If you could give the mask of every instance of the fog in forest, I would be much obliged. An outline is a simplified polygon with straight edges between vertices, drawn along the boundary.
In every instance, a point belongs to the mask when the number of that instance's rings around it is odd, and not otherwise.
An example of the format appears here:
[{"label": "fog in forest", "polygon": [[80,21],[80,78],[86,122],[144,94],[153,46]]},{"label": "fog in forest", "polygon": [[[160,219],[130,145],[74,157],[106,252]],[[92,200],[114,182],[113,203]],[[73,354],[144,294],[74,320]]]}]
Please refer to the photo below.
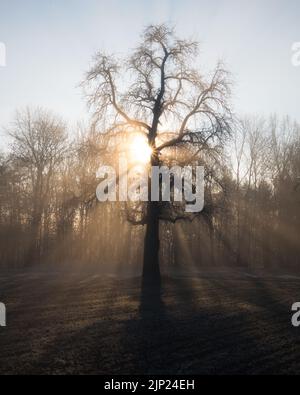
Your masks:
[{"label": "fog in forest", "polygon": [[[226,374],[298,374],[300,370],[300,286],[300,125],[296,107],[299,47],[289,42],[296,31],[297,2],[251,2],[247,8],[236,1],[197,2],[193,0],[148,2],[128,1],[42,2],[32,0],[23,8],[19,3],[17,19],[13,5],[0,8],[9,11],[4,36],[18,37],[15,47],[9,39],[2,49],[1,87],[3,94],[0,116],[0,374],[60,374],[114,376],[103,388],[115,388],[124,375],[134,375],[140,388],[148,388],[142,377]],[[180,16],[181,27],[195,28],[203,37],[189,36],[189,29],[179,29],[172,23],[158,23],[164,17],[160,4]],[[144,14],[158,22],[144,26],[133,46],[131,36],[142,24]],[[215,58],[229,52],[231,63]],[[23,64],[26,55],[36,65],[32,68]],[[26,37],[39,37],[25,46]],[[156,382],[162,387],[168,383],[161,379]]]},{"label": "fog in forest", "polygon": [[[192,68],[192,60],[197,50],[197,44],[189,41],[176,41],[173,31],[163,25],[147,29],[140,47],[130,56],[128,70],[135,75],[117,104],[117,80],[109,81],[119,69],[114,59],[98,54],[80,89],[84,89],[91,116],[89,125],[79,125],[74,131],[65,123],[63,111],[58,115],[42,108],[20,108],[4,130],[9,144],[0,157],[0,267],[11,269],[34,266],[97,268],[102,272],[119,276],[133,276],[142,274],[147,223],[147,204],[113,202],[101,203],[96,199],[97,169],[102,165],[117,166],[120,153],[126,155],[128,160],[144,166],[147,161],[147,149],[159,151],[157,164],[180,165],[190,163],[205,166],[205,209],[195,216],[181,215],[176,208],[160,203],[159,214],[159,259],[161,272],[194,273],[198,271],[229,270],[265,273],[299,273],[300,195],[300,125],[288,117],[251,115],[240,118],[229,105],[232,89],[229,72],[220,63],[206,80]],[[146,129],[150,136],[154,129],[147,126],[150,121],[155,123],[155,136],[143,141]],[[201,100],[208,101],[202,108],[193,102],[199,91]],[[157,83],[161,90],[157,98]]]}]

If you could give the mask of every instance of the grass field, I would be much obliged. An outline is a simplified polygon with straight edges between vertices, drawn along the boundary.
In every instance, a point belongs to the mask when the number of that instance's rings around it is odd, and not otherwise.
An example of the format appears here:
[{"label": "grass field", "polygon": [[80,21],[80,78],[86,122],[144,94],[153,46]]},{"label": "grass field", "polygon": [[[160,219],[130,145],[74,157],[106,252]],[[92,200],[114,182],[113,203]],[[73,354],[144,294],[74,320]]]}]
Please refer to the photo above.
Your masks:
[{"label": "grass field", "polygon": [[150,303],[141,302],[140,279],[119,280],[91,272],[77,272],[41,270],[10,274],[0,273],[0,301],[7,305],[7,328],[0,328],[0,374],[250,374],[300,374],[300,330],[291,326],[291,305],[300,300],[300,279],[262,279],[243,276],[229,276],[169,277],[163,279],[162,295],[152,295]]}]

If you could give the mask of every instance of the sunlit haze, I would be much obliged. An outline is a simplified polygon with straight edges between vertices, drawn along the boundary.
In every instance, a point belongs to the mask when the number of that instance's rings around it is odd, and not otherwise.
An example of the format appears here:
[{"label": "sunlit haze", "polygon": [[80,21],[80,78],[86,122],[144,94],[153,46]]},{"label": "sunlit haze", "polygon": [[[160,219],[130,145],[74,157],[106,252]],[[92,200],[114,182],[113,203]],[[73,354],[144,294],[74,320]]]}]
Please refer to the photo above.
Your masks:
[{"label": "sunlit haze", "polygon": [[16,108],[27,106],[43,106],[63,115],[73,128],[79,120],[88,120],[87,108],[79,86],[94,54],[98,49],[124,54],[136,46],[141,30],[149,23],[169,22],[176,25],[178,33],[181,37],[192,37],[201,41],[201,55],[200,60],[206,69],[211,69],[219,58],[223,58],[232,74],[234,85],[234,95],[233,102],[235,111],[239,113],[288,114],[299,120],[299,102],[300,68],[296,68],[291,65],[291,49],[294,42],[300,41],[299,21],[300,17],[299,0],[264,0],[245,1],[237,0],[213,0],[209,2],[201,0],[113,0],[109,2],[102,0],[29,1],[14,0],[8,1],[0,0],[0,42],[5,43],[7,50],[7,68],[0,67],[0,125],[5,126],[11,119]]},{"label": "sunlit haze", "polygon": [[203,391],[203,375],[298,375],[300,371],[300,0],[0,0],[0,375],[96,375],[100,391],[116,392]]},{"label": "sunlit haze", "polygon": [[146,137],[145,137],[141,135],[136,135],[129,144],[129,151],[131,159],[141,164],[146,164],[150,162],[151,154],[152,154],[152,150],[147,141]]}]

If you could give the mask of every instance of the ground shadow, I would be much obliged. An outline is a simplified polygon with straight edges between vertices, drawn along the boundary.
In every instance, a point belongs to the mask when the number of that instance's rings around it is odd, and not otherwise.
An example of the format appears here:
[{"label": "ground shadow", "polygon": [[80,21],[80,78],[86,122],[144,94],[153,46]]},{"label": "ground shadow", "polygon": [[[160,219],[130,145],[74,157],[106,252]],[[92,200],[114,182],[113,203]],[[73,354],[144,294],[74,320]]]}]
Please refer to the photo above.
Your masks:
[{"label": "ground shadow", "polygon": [[[164,277],[161,287],[140,289],[140,279],[108,282],[100,277],[88,278],[75,282],[66,293],[62,287],[58,296],[56,287],[50,286],[56,292],[46,298],[53,301],[43,312],[44,321],[39,327],[31,328],[19,345],[14,338],[3,337],[2,353],[5,360],[0,367],[0,371],[28,374],[234,374],[270,374],[296,373],[300,372],[300,331],[291,327],[289,305],[299,294],[299,283],[268,281],[260,279],[188,278]],[[63,303],[59,314],[55,318],[54,303]],[[31,310],[40,315],[39,297]],[[46,333],[52,330],[55,336],[47,337]],[[43,349],[38,354],[36,344]],[[31,347],[26,355],[23,350]]]}]

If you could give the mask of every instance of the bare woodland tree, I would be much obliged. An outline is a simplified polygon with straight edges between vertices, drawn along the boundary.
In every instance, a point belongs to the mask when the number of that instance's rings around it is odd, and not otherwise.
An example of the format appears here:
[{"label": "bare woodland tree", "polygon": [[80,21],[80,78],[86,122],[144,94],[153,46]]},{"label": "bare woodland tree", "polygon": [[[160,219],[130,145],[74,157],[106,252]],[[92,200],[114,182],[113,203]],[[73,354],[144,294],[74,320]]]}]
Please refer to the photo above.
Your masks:
[{"label": "bare woodland tree", "polygon": [[66,128],[64,123],[59,119],[47,111],[40,109],[32,110],[28,109],[21,112],[17,112],[13,123],[8,132],[12,140],[12,157],[19,162],[20,167],[27,170],[32,196],[30,217],[32,234],[31,247],[29,251],[28,260],[31,263],[35,261],[39,250],[38,239],[38,234],[41,230],[43,215],[45,227],[47,223],[47,214],[45,210],[49,203],[51,182],[55,171],[59,163],[63,160],[66,149]]},{"label": "bare woodland tree", "polygon": [[[94,65],[87,74],[86,83],[89,102],[94,110],[96,123],[103,120],[110,132],[139,130],[147,136],[149,144],[152,149],[151,166],[157,166],[163,163],[165,150],[176,147],[190,147],[191,156],[187,161],[191,160],[204,151],[212,151],[216,143],[221,143],[229,132],[232,118],[229,103],[230,92],[228,74],[221,64],[218,64],[212,75],[206,78],[194,67],[198,52],[198,46],[196,42],[178,39],[173,30],[164,25],[147,27],[143,35],[141,44],[125,62],[118,61],[115,57],[98,53],[94,60]],[[160,278],[159,259],[159,227],[160,219],[176,221],[176,215],[168,218],[163,214],[161,204],[157,202],[148,202],[146,218],[142,221],[147,225],[144,249],[144,281],[156,284]],[[130,77],[128,86],[124,87],[124,75],[126,71]],[[170,132],[164,134],[160,128],[165,124],[169,125]],[[123,83],[119,82],[121,76]]]},{"label": "bare woodland tree", "polygon": [[[190,271],[215,268],[252,271],[257,270],[299,273],[300,253],[300,126],[287,117],[283,119],[273,116],[269,119],[250,116],[232,123],[229,76],[220,63],[206,78],[197,69],[197,43],[177,39],[173,30],[164,26],[151,26],[144,32],[141,43],[128,58],[118,61],[115,57],[98,54],[84,84],[94,113],[93,122],[87,127],[81,127],[76,135],[68,136],[65,123],[58,117],[43,109],[19,111],[8,129],[11,145],[0,157],[0,267],[12,267],[40,263],[79,265],[95,265],[104,273],[139,275],[143,258],[144,284],[159,284],[160,271]],[[184,205],[170,202],[128,203],[98,203],[94,195],[98,184],[96,173],[100,165],[116,165],[116,155],[128,149],[131,139],[137,133],[141,134],[152,148],[151,165],[205,165],[205,209],[199,215],[186,214]]]}]

